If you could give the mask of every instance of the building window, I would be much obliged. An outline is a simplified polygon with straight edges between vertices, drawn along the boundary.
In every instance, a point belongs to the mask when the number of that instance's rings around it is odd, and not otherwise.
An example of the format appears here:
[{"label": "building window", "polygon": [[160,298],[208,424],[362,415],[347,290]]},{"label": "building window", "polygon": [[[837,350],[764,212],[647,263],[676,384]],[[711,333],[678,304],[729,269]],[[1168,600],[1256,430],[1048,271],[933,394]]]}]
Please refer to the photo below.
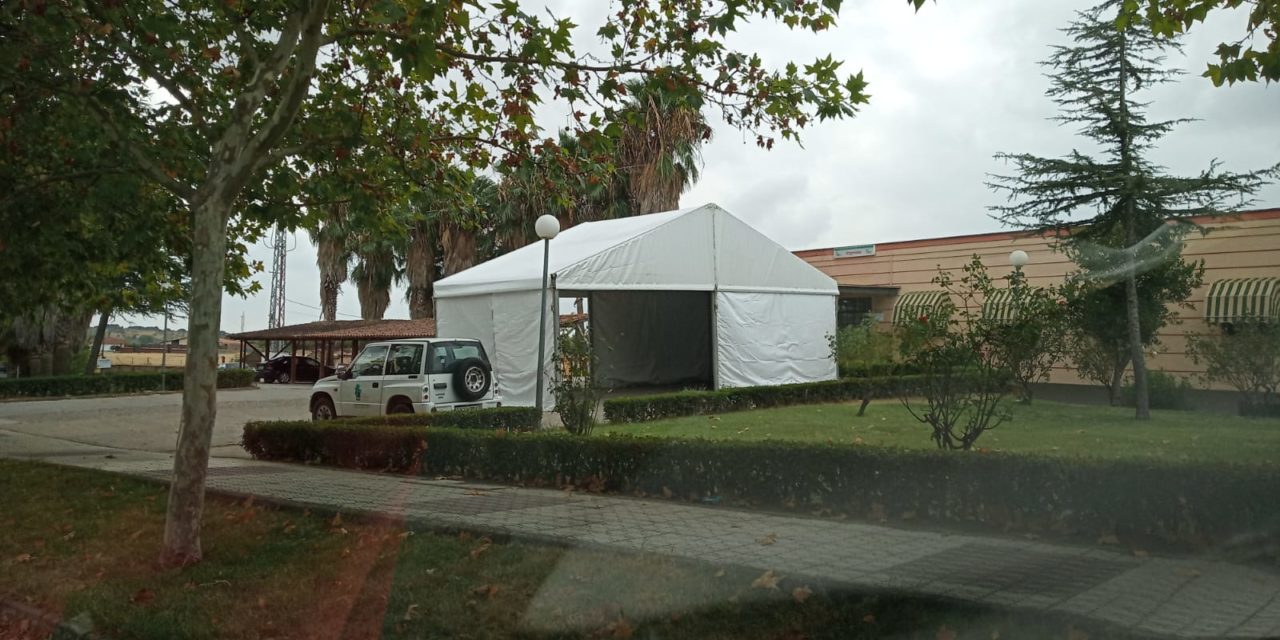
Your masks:
[{"label": "building window", "polygon": [[872,299],[868,297],[850,297],[848,298],[840,298],[838,302],[837,323],[839,328],[861,324],[866,317],[870,316],[872,308]]}]

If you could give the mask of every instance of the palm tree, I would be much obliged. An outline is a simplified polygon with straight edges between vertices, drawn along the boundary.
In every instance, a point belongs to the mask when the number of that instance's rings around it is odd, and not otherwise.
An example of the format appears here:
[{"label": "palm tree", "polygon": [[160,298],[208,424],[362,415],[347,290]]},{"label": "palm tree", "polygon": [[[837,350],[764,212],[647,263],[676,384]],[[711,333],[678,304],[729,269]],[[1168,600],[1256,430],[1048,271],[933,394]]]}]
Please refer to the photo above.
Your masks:
[{"label": "palm tree", "polygon": [[447,277],[475,265],[478,258],[476,235],[484,222],[491,219],[495,212],[499,211],[499,192],[497,183],[487,176],[479,175],[473,178],[470,185],[467,205],[440,216],[438,227],[443,260],[442,277]]},{"label": "palm tree", "polygon": [[405,275],[408,282],[408,290],[407,294],[410,318],[419,319],[433,316],[433,286],[437,271],[436,256],[436,238],[431,223],[425,220],[414,221],[409,231],[409,241],[405,258]]},{"label": "palm tree", "polygon": [[348,279],[348,268],[353,254],[349,245],[347,222],[348,205],[346,202],[329,205],[325,222],[315,230],[308,230],[312,240],[317,246],[317,265],[320,271],[320,303],[322,319],[326,321],[335,321],[338,298],[343,284]]},{"label": "palm tree", "polygon": [[397,239],[367,234],[357,239],[357,247],[355,251],[357,263],[351,274],[351,278],[355,281],[361,310],[361,318],[367,320],[382,319],[390,303],[392,286],[403,278],[403,274],[399,267],[397,257]]},{"label": "palm tree", "polygon": [[701,164],[701,145],[710,139],[712,132],[700,110],[701,97],[694,93],[671,93],[651,84],[634,81],[626,85],[632,97],[631,102],[614,116],[623,123],[622,133],[617,143],[617,154],[620,171],[626,182],[627,201],[631,216],[678,209],[680,195],[698,180]]}]

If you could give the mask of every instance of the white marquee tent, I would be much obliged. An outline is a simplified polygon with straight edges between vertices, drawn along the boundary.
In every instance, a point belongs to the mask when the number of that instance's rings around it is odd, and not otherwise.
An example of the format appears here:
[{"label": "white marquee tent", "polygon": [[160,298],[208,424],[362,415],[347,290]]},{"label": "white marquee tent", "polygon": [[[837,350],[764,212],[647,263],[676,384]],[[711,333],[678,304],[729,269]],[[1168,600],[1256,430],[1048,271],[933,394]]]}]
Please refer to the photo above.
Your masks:
[{"label": "white marquee tent", "polygon": [[[559,234],[550,244],[550,290],[547,309],[547,363],[554,348],[560,297],[583,297],[587,299],[597,362],[596,379],[605,386],[662,385],[702,382],[716,388],[789,383],[834,379],[838,375],[827,337],[835,332],[837,285],[832,279],[715,204],[695,208],[577,225]],[[480,338],[493,362],[504,403],[532,406],[535,398],[543,245],[540,241],[434,283],[438,336]]]}]

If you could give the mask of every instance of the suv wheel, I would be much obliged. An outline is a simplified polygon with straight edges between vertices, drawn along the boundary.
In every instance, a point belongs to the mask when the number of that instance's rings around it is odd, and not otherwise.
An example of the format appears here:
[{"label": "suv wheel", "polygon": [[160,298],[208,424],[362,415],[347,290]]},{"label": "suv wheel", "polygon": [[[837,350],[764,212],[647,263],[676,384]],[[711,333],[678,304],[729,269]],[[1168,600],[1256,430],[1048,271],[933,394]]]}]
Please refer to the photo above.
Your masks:
[{"label": "suv wheel", "polygon": [[488,365],[482,360],[478,358],[468,358],[460,361],[455,365],[454,374],[454,387],[456,394],[465,401],[474,401],[483,398],[489,391],[492,381],[491,371]]},{"label": "suv wheel", "polygon": [[412,405],[408,402],[402,399],[394,400],[388,407],[387,410],[387,415],[402,414],[412,414],[414,413]]},{"label": "suv wheel", "polygon": [[334,419],[336,415],[332,401],[326,396],[321,396],[312,402],[312,415],[313,421],[324,421]]}]

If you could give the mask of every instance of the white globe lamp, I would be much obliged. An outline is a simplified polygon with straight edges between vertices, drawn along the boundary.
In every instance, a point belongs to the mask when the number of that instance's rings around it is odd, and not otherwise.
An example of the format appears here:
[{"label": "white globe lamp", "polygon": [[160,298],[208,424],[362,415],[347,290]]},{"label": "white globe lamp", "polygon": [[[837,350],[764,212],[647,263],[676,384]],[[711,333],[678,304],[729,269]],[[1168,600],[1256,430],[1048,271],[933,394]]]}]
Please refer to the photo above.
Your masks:
[{"label": "white globe lamp", "polygon": [[1029,263],[1029,256],[1024,250],[1015,250],[1010,253],[1009,258],[1010,263],[1016,270],[1020,270]]},{"label": "white globe lamp", "polygon": [[548,214],[539,217],[535,223],[535,232],[540,239],[547,240],[555,238],[558,234],[560,230],[560,224],[557,218],[552,215]]}]

